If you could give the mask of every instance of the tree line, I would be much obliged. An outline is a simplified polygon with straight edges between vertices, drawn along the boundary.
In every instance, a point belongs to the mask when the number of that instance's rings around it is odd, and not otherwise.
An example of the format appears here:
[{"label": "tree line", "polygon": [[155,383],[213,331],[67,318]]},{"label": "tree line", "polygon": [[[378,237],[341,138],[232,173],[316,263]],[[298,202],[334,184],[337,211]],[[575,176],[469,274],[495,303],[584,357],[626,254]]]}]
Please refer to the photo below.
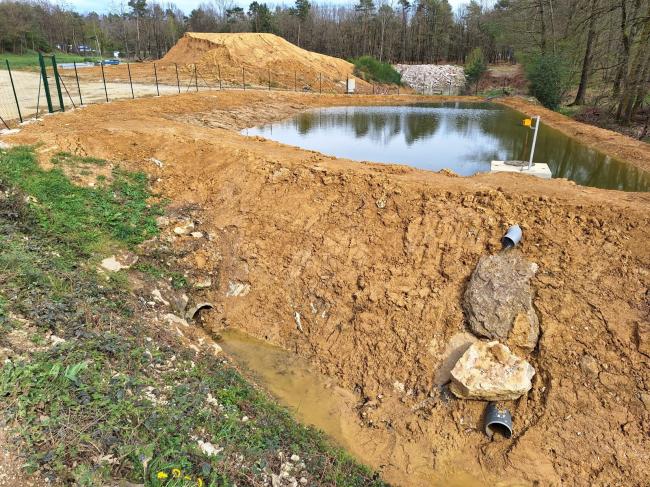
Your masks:
[{"label": "tree line", "polygon": [[37,2],[6,0],[0,2],[0,50],[16,53],[57,48],[69,52],[99,48],[104,54],[119,51],[123,57],[134,59],[161,58],[185,32],[272,32],[306,49],[343,58],[355,58],[366,54],[390,63],[465,63],[470,53],[478,49],[487,62],[524,62],[529,78],[536,79],[543,90],[553,89],[552,100],[562,99],[573,86],[575,93],[573,104],[580,105],[587,102],[588,88],[592,103],[609,103],[619,121],[629,121],[642,106],[648,94],[650,71],[650,0],[499,0],[490,7],[472,0],[454,10],[447,0],[359,0],[353,5],[313,4],[306,0],[296,0],[292,5],[273,5],[255,0],[246,9],[230,0],[209,1],[190,12],[184,12],[172,3],[161,3],[150,0],[131,0],[114,12],[81,14],[67,7],[41,0]]}]

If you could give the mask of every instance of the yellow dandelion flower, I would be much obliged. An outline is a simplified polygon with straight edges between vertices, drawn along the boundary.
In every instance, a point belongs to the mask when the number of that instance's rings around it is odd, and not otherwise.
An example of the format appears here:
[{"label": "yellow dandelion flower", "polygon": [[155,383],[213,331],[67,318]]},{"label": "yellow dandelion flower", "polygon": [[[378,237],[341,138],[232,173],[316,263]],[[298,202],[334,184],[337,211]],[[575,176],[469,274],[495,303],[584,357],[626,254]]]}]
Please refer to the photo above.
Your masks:
[{"label": "yellow dandelion flower", "polygon": [[186,475],[182,478],[184,478],[184,480],[191,480],[191,476],[190,475]]},{"label": "yellow dandelion flower", "polygon": [[161,471],[157,473],[157,479],[162,480],[168,478],[168,474],[166,472],[162,471]]},{"label": "yellow dandelion flower", "polygon": [[197,486],[199,487],[203,487],[204,485],[203,479],[201,478],[197,478]]},{"label": "yellow dandelion flower", "polygon": [[172,469],[172,474],[173,478],[179,478],[181,475],[181,470],[177,468],[173,468],[175,469]]}]

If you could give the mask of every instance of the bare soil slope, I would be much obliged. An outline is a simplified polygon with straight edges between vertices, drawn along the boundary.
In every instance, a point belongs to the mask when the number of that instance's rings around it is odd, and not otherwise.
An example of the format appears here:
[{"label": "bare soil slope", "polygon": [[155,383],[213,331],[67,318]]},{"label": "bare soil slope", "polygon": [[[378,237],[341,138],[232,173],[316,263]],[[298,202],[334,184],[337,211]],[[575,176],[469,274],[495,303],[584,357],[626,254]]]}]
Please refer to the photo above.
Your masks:
[{"label": "bare soil slope", "polygon": [[[267,84],[270,70],[271,83],[294,88],[295,75],[300,83],[298,88],[302,89],[304,84],[314,85],[321,75],[326,88],[334,84],[345,82],[347,76],[353,77],[353,65],[345,60],[305,50],[276,35],[267,33],[186,33],[162,59],[160,63],[186,65],[196,64],[202,72],[221,71],[222,75],[236,73],[241,76],[242,67],[246,69],[251,83]],[[356,82],[363,83],[360,79]]]},{"label": "bare soil slope", "polygon": [[[188,279],[199,282],[211,276],[213,285],[201,293],[216,306],[208,324],[216,332],[225,326],[240,328],[304,356],[358,396],[358,415],[368,434],[357,436],[364,458],[397,485],[431,485],[431,472],[467,470],[490,485],[650,485],[650,268],[650,195],[585,188],[563,180],[542,180],[520,175],[478,175],[467,179],[396,166],[347,161],[261,139],[243,137],[236,129],[284,117],[309,107],[351,103],[349,97],[257,92],[226,92],[120,102],[49,117],[11,137],[13,142],[42,143],[41,151],[63,150],[105,158],[150,172],[159,191],[178,205],[194,205],[202,227],[210,229],[210,244],[187,253],[177,264],[190,269]],[[521,251],[540,268],[532,282],[542,335],[537,348],[527,357],[537,370],[530,394],[508,405],[514,415],[514,439],[490,442],[482,431],[483,402],[454,400],[433,381],[451,337],[466,329],[460,298],[480,256],[498,251],[503,230],[516,221],[525,229]],[[624,136],[546,115],[545,122],[582,137],[611,152],[619,150],[613,141]],[[354,104],[389,104],[422,101],[419,97],[357,97]],[[630,141],[619,155],[628,154],[642,167],[641,142]],[[537,113],[537,108],[517,99],[516,108]],[[151,157],[163,162],[162,169],[151,161]]]}]

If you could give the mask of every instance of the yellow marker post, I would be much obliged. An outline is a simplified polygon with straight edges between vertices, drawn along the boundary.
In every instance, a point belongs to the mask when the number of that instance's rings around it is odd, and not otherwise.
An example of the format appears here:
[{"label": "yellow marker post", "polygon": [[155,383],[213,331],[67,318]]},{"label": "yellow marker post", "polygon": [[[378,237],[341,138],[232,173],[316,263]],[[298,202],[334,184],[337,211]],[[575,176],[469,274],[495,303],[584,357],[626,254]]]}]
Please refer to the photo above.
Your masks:
[{"label": "yellow marker post", "polygon": [[528,118],[527,119],[523,119],[522,124],[526,127],[531,127],[532,125],[532,119]]}]

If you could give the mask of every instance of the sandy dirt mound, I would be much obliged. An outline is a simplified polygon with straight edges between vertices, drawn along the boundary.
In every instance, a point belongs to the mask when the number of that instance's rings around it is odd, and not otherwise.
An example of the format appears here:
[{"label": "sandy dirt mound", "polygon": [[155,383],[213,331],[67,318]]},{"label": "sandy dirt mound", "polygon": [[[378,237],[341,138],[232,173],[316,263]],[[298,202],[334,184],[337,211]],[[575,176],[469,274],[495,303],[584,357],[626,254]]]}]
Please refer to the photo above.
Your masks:
[{"label": "sandy dirt mound", "polygon": [[[347,104],[350,97],[254,92],[227,92],[113,103],[50,117],[26,128],[10,140],[28,143],[43,142],[42,151],[57,149],[97,156],[150,172],[158,190],[178,205],[193,205],[203,227],[209,228],[210,244],[172,264],[187,268],[191,279],[212,278],[213,286],[201,292],[216,305],[208,324],[214,331],[234,326],[304,356],[343,386],[357,393],[359,418],[369,436],[359,438],[366,460],[397,485],[431,485],[431,471],[468,470],[489,485],[648,485],[650,448],[650,195],[585,188],[563,180],[546,181],[519,175],[482,175],[460,178],[397,166],[357,163],[240,135],[235,129],[288,116],[311,106]],[[519,251],[540,268],[532,281],[541,332],[538,347],[526,356],[536,370],[532,391],[521,399],[506,403],[514,415],[514,439],[491,442],[482,431],[483,402],[455,400],[435,378],[445,364],[449,345],[467,328],[461,304],[466,284],[481,256],[499,251],[501,235],[512,222],[521,224],[525,237]],[[586,133],[594,143],[615,151],[610,139],[624,137],[557,117],[558,129]],[[357,97],[354,104],[391,104],[424,100],[416,97]],[[538,109],[519,100],[508,103],[528,112]],[[632,141],[625,146],[626,154],[641,149]],[[151,163],[152,156],[164,163],[163,169]]]},{"label": "sandy dirt mound", "polygon": [[[345,60],[305,50],[274,34],[262,33],[186,33],[160,62],[164,64],[195,65],[203,72],[221,72],[222,77],[241,80],[243,67],[250,83],[265,85],[269,83],[269,69],[272,86],[281,86],[293,88],[297,78],[299,90],[303,90],[307,84],[313,90],[322,76],[324,88],[330,89],[332,85],[343,86],[347,77],[353,76],[353,65]],[[357,79],[357,83],[364,84],[361,80]]]}]

